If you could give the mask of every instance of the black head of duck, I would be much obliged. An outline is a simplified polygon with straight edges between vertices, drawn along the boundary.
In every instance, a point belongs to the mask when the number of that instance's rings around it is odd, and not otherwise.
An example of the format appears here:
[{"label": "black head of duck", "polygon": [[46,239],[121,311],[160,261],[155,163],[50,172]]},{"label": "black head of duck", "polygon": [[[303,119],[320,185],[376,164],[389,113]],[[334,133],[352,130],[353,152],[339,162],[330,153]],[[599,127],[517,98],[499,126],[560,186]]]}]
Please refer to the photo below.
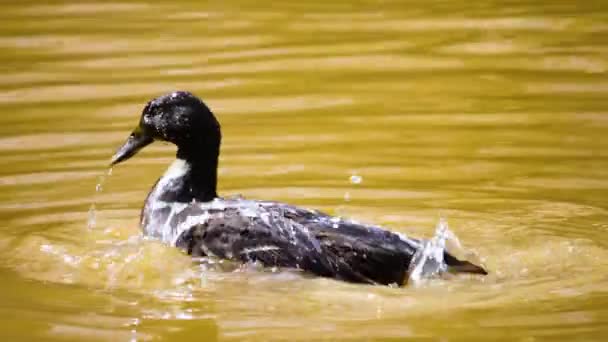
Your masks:
[{"label": "black head of duck", "polygon": [[195,201],[204,202],[209,201],[217,197],[217,172],[221,135],[220,125],[216,118],[207,106],[198,98],[189,92],[177,91],[159,97],[151,101],[145,106],[138,125],[123,145],[112,158],[111,164],[115,165],[130,158],[143,148],[156,140],[174,143],[177,147],[177,161],[165,176],[172,178],[172,182],[159,182],[155,188],[162,187],[164,191],[156,197],[147,200],[161,200],[167,202],[188,202]]},{"label": "black head of duck", "polygon": [[412,273],[441,273],[446,271],[487,274],[483,268],[466,261],[457,259],[443,248],[446,236],[435,237],[438,241],[409,238],[402,234],[394,233],[377,226],[367,225],[278,202],[219,198],[217,192],[217,170],[221,136],[220,124],[209,108],[198,98],[189,92],[179,91],[161,96],[151,101],[145,106],[138,125],[112,159],[112,165],[125,161],[155,140],[171,142],[177,146],[176,160],[150,191],[142,210],[141,223],[145,235],[156,238],[182,249],[195,256],[218,257],[243,262],[259,262],[265,265],[300,269],[316,275],[348,281],[375,284],[405,284]]}]

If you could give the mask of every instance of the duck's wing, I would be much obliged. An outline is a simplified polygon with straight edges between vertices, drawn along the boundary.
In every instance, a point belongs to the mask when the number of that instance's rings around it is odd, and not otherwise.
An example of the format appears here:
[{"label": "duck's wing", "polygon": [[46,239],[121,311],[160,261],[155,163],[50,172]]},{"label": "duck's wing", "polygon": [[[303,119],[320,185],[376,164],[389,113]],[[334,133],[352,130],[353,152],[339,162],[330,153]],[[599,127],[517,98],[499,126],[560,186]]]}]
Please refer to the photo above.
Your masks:
[{"label": "duck's wing", "polygon": [[[278,203],[260,202],[254,214],[248,214],[240,208],[226,208],[211,213],[205,221],[197,224],[182,233],[175,244],[195,256],[212,256],[244,262],[259,262],[266,266],[288,267],[301,269],[323,277],[329,277],[352,282],[376,284],[402,284],[407,281],[407,273],[414,254],[420,247],[419,240],[411,239],[378,227],[340,219],[321,213]],[[445,260],[449,265],[473,265],[458,260],[446,254]]]},{"label": "duck's wing", "polygon": [[315,232],[315,236],[323,250],[325,255],[330,255],[346,264],[361,278],[368,279],[373,283],[386,284],[396,284],[400,285],[407,281],[407,274],[410,263],[419,246],[417,241],[377,227],[337,218],[315,218],[304,223],[310,230]]},{"label": "duck's wing", "polygon": [[276,207],[271,210],[267,209],[255,215],[244,215],[241,210],[229,208],[212,214],[205,222],[194,225],[179,236],[176,242],[176,246],[185,250],[194,256],[211,256],[243,262],[259,262],[268,267],[276,266],[302,269],[320,276],[329,277],[358,282],[372,283],[373,281],[361,276],[346,263],[333,254],[328,255],[326,249],[321,245],[314,231],[295,221],[286,217],[285,208]]},{"label": "duck's wing", "polygon": [[322,276],[360,283],[403,284],[411,256],[415,251],[415,245],[407,243],[397,235],[378,228],[340,220],[321,213],[279,203],[259,202],[258,211],[253,215],[244,214],[242,208],[225,208],[220,211],[212,212],[205,222],[197,224],[182,233],[176,241],[176,245],[194,256],[212,256],[244,262],[260,262],[266,266],[273,266],[297,268]]}]

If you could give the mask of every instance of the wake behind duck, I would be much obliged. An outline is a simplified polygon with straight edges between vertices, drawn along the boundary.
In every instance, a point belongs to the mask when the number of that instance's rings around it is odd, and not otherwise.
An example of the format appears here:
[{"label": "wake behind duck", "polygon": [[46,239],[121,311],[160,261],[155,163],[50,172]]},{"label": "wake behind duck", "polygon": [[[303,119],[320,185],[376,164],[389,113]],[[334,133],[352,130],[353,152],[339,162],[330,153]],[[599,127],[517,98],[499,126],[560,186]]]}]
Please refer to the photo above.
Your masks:
[{"label": "wake behind duck", "polygon": [[301,208],[278,202],[249,200],[241,198],[220,198],[217,194],[217,171],[221,134],[220,126],[216,118],[206,105],[191,93],[180,91],[161,96],[149,102],[144,109],[139,124],[112,159],[112,165],[125,161],[155,140],[168,141],[178,146],[177,159],[157,182],[148,196],[142,209],[141,222],[144,234],[182,249],[195,256],[212,256],[242,262],[258,262],[267,267],[285,267],[301,269],[316,275],[352,282],[375,284],[405,284],[410,277],[445,272],[487,273],[484,269],[467,261],[459,260],[445,250],[447,227],[443,222],[438,227],[436,238],[429,240],[415,239],[374,226],[334,217],[318,211]]}]

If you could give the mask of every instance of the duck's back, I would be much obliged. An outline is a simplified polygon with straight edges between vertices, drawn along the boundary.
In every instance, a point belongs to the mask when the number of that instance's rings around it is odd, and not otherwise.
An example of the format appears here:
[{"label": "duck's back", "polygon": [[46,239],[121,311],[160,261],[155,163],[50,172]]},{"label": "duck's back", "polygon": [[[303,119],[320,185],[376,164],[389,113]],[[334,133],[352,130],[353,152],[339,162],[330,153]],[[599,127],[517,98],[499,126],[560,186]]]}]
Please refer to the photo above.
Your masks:
[{"label": "duck's back", "polygon": [[379,228],[331,217],[325,214],[279,203],[268,202],[242,201],[237,205],[228,201],[221,205],[216,205],[212,208],[207,208],[201,220],[187,229],[182,229],[174,243],[194,256],[212,256],[244,262],[259,262],[266,266],[298,268],[320,276],[329,277],[352,282],[390,284],[401,284],[406,281],[407,271],[413,256],[419,246],[417,241],[409,239]]},{"label": "duck's back", "polygon": [[[419,240],[411,239],[378,227],[358,223],[314,211],[276,202],[256,201],[238,199],[219,199],[206,203],[155,203],[146,214],[144,232],[180,248],[195,256],[211,256],[243,262],[259,262],[266,266],[297,268],[321,276],[359,283],[402,284],[407,280],[407,273],[414,255],[421,247]],[[464,261],[460,261],[445,253],[444,258],[448,265],[461,266],[465,272],[484,273],[483,269]]]}]

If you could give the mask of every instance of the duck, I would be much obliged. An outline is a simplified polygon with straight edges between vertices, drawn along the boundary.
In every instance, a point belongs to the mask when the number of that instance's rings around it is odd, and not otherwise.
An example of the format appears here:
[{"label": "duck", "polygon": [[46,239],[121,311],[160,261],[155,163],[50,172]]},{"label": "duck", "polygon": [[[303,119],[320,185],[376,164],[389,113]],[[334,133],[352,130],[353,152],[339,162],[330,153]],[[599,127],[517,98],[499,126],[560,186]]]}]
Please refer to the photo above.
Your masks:
[{"label": "duck", "polygon": [[[220,125],[215,115],[199,97],[188,91],[175,91],[150,100],[144,107],[138,124],[109,162],[112,167],[129,159],[142,149],[155,141],[169,142],[177,146],[176,159],[151,189],[141,210],[140,223],[144,236],[159,240],[182,250],[193,257],[226,259],[240,263],[257,263],[272,269],[296,269],[314,276],[324,277],[352,283],[401,286],[407,284],[415,260],[419,260],[427,240],[414,238],[380,227],[329,215],[323,212],[274,201],[246,199],[242,197],[219,197],[217,190],[218,162],[222,135]],[[453,273],[488,274],[484,268],[466,260],[461,260],[445,250],[441,250],[437,258],[438,271]]]}]

